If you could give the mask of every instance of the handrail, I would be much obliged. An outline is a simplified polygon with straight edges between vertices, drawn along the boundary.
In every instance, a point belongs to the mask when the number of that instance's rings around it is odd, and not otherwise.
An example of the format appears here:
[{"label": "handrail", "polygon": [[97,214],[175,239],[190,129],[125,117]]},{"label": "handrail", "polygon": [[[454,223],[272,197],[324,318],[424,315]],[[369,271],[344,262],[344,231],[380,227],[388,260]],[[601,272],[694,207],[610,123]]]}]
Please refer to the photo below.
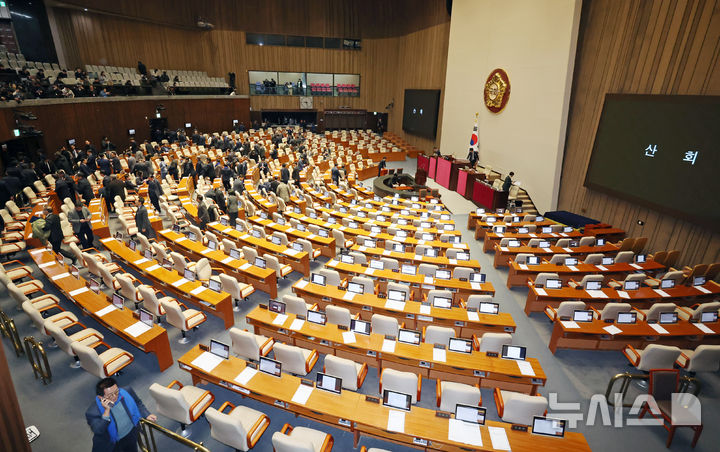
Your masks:
[{"label": "handrail", "polygon": [[[622,381],[620,388],[621,400],[624,400],[631,383],[634,380],[640,380],[647,381],[649,378],[649,374],[631,374],[627,372],[625,373],[617,374],[611,378],[608,384],[605,396],[607,403],[611,406],[615,406],[614,399],[610,397],[614,386],[618,379]],[[691,388],[693,389],[692,395],[696,396],[700,393],[701,387],[700,381],[693,377],[685,375],[681,377],[678,389],[678,392],[683,393],[688,393]],[[632,407],[634,403],[623,403],[622,407]]]},{"label": "handrail", "polygon": [[[155,438],[154,432],[156,431],[166,437],[192,449],[194,452],[210,452],[210,450],[203,446],[202,443],[196,443],[191,440],[165,428],[158,424],[144,418],[140,418],[140,431],[138,437],[138,443],[142,452],[158,452],[158,447]],[[167,451],[167,448],[162,449]]]},{"label": "handrail", "polygon": [[33,336],[26,336],[24,340],[27,357],[33,369],[35,379],[40,378],[45,386],[52,381],[52,374],[42,342],[38,342]]},{"label": "handrail", "polygon": [[21,356],[24,352],[23,345],[18,333],[13,319],[9,317],[6,313],[0,310],[0,333],[4,336],[10,338],[15,352],[17,357]]}]

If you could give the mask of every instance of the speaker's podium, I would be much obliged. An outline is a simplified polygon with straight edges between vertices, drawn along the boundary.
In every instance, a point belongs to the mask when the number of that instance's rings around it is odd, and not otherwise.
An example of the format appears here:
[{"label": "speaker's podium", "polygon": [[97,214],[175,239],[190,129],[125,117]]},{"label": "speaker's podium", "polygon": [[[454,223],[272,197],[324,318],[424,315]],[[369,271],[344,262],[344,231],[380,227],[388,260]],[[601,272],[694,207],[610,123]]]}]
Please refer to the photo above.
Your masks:
[{"label": "speaker's podium", "polygon": [[446,156],[437,160],[437,170],[435,179],[440,185],[453,191],[455,191],[457,187],[459,169],[470,165],[470,161],[463,159],[456,159],[450,156]]}]

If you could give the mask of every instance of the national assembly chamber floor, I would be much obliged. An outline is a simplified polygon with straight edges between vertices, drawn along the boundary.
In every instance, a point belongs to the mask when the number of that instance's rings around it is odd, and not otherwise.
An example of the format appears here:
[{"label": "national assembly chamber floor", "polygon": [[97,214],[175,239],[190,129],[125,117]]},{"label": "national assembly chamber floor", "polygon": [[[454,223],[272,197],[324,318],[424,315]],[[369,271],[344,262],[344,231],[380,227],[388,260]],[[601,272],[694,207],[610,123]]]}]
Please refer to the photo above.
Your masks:
[{"label": "national assembly chamber floor", "polygon": [[[493,269],[492,255],[483,253],[481,242],[473,240],[473,231],[467,231],[467,215],[475,206],[469,201],[429,180],[430,187],[440,189],[441,199],[454,215],[453,219],[463,234],[463,242],[470,244],[471,258],[478,260],[496,290],[495,301],[500,303],[501,311],[510,313],[517,325],[512,343],[526,346],[528,356],[538,359],[547,377],[547,383],[539,392],[550,399],[555,392],[559,403],[579,402],[580,410],[572,410],[574,417],[582,416],[574,430],[584,434],[593,451],[645,451],[665,449],[667,433],[661,426],[627,426],[627,420],[635,418],[627,407],[617,412],[610,408],[610,425],[603,425],[599,409],[595,413],[594,426],[586,425],[590,398],[595,394],[604,394],[612,375],[632,370],[620,351],[588,351],[560,349],[553,355],[548,348],[552,328],[545,315],[536,313],[528,317],[523,311],[527,288],[506,288],[507,269]],[[8,341],[2,340],[26,425],[36,425],[41,435],[31,444],[34,451],[64,452],[90,450],[92,437],[83,415],[94,397],[95,377],[81,369],[70,369],[71,358],[57,348],[46,348],[53,375],[52,384],[44,385],[35,378],[26,357],[16,357]],[[175,328],[168,329],[175,364],[161,373],[155,357],[132,349],[135,360],[117,379],[121,387],[132,386],[151,412],[156,408],[147,388],[155,382],[165,385],[176,379],[185,384],[192,383],[189,374],[178,367],[177,359],[198,343],[208,343],[211,338],[230,344],[229,334],[218,317],[209,316],[199,330],[189,332],[190,342],[184,345],[177,343],[181,333]],[[211,390],[218,404],[226,400],[262,411],[269,416],[272,423],[253,450],[272,451],[271,435],[287,422],[294,426],[306,426],[333,434],[336,451],[353,451],[353,437],[351,433],[293,415],[283,410],[239,395],[217,385],[201,384],[202,388]],[[700,375],[703,423],[706,427],[695,449],[696,451],[718,451],[720,433],[712,427],[720,422],[719,396],[720,376],[715,373]],[[28,317],[14,310],[16,305],[5,289],[0,294],[0,307],[14,318],[21,337],[30,335],[39,336]],[[192,425],[191,440],[202,443],[212,451],[229,451],[233,449],[211,438],[208,422],[203,417]],[[269,298],[264,292],[255,292],[235,315],[235,327],[246,328],[245,314]],[[435,409],[435,382],[426,378],[423,382],[421,406]],[[669,450],[690,450],[691,429],[679,429]],[[394,450],[412,450],[406,447],[362,436],[359,445]],[[371,368],[360,392],[377,395],[378,381],[377,369]],[[488,419],[498,420],[491,389],[482,389],[483,406],[487,407]],[[287,279],[278,281],[278,297],[290,292],[301,274],[293,272]],[[105,329],[67,302],[64,307],[74,312],[88,328]],[[402,168],[412,175],[415,171],[415,159],[390,163],[389,168]],[[555,409],[551,404],[548,416],[567,419],[571,405]],[[109,345],[129,349],[123,341],[105,330],[105,340]],[[177,429],[177,423],[160,415],[159,423],[170,429]],[[328,258],[322,257],[310,264],[313,271],[322,268]],[[630,401],[643,390],[633,385],[628,394]],[[24,251],[17,258],[30,265],[30,259]],[[61,297],[49,282],[45,281],[46,290]],[[168,450],[177,446],[161,443],[159,450]],[[315,373],[323,367],[318,365],[308,377],[314,380]],[[43,279],[36,268],[34,277]],[[372,187],[371,178],[363,183]]]}]

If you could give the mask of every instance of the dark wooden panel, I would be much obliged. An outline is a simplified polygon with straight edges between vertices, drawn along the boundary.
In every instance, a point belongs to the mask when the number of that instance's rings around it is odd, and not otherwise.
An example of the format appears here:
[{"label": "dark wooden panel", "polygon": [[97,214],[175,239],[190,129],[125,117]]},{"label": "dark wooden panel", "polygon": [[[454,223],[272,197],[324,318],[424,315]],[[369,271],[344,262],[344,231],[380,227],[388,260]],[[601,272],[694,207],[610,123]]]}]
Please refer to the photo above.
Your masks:
[{"label": "dark wooden panel", "polygon": [[[0,344],[0,395],[0,413],[2,413],[2,421],[0,421],[0,450],[22,452],[30,452],[31,450],[25,431],[25,426],[18,402],[8,364],[3,344]],[[16,359],[19,361],[25,358],[21,357]]]},{"label": "dark wooden panel", "polygon": [[[698,225],[585,188],[583,184],[604,99],[605,93],[720,95],[720,3],[716,0],[659,1],[651,2],[636,0],[628,1],[594,0],[584,2],[581,24],[581,39],[578,46],[567,136],[560,189],[559,208],[577,212],[626,229],[629,236],[648,236],[648,250],[681,249],[680,263],[687,265],[720,261],[720,235]],[[637,224],[637,219],[645,221],[644,227]]]}]

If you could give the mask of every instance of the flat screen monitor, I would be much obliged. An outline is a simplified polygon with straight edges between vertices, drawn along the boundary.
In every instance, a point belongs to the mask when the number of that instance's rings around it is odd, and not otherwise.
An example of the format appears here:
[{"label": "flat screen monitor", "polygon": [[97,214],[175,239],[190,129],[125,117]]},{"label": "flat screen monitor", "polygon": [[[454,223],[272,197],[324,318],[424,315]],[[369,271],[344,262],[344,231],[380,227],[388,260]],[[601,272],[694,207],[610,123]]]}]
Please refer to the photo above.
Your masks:
[{"label": "flat screen monitor", "polygon": [[[512,221],[512,222],[517,223],[521,221],[521,218],[518,216],[513,216]],[[521,212],[517,212],[515,213],[519,213]]]},{"label": "flat screen monitor", "polygon": [[575,310],[573,313],[573,321],[578,322],[592,322],[593,320],[593,311],[591,310]]},{"label": "flat screen monitor", "polygon": [[466,261],[470,259],[470,254],[465,252],[458,252],[456,255],[456,259],[459,260]]},{"label": "flat screen monitor", "polygon": [[328,217],[326,221],[329,224],[335,224],[336,222],[335,218],[331,217]]},{"label": "flat screen monitor", "polygon": [[172,231],[176,233],[180,233],[180,226],[177,224],[173,224],[172,227]]},{"label": "flat screen monitor", "polygon": [[268,215],[265,211],[261,211],[260,213],[260,217],[263,219],[268,219]]},{"label": "flat screen monitor", "polygon": [[438,250],[434,248],[427,248],[425,251],[425,256],[430,257],[438,257]]},{"label": "flat screen monitor", "polygon": [[297,227],[298,231],[302,232],[306,232],[307,230],[307,228],[302,224],[298,224]]},{"label": "flat screen monitor", "polygon": [[342,385],[342,379],[337,377],[322,373],[319,372],[316,377],[316,388],[338,394],[340,394]]},{"label": "flat screen monitor", "polygon": [[221,225],[226,226],[230,225],[229,224],[229,220],[225,217],[221,217],[220,220]]},{"label": "flat screen monitor", "polygon": [[397,224],[403,226],[408,225],[408,221],[406,219],[400,218],[397,220]]},{"label": "flat screen monitor", "polygon": [[602,281],[587,281],[585,286],[585,290],[600,290],[602,287]]},{"label": "flat screen monitor", "polygon": [[360,320],[356,319],[351,319],[350,326],[350,330],[357,333],[365,335],[369,335],[371,331],[371,326],[370,322]]},{"label": "flat screen monitor", "polygon": [[526,227],[521,227],[516,231],[520,234],[527,234],[529,233],[529,229]]},{"label": "flat screen monitor", "polygon": [[576,240],[570,240],[569,245],[570,248],[574,248],[579,246],[579,242]]},{"label": "flat screen monitor", "polygon": [[359,226],[357,222],[351,221],[349,222],[348,223],[348,228],[355,229],[357,229]]},{"label": "flat screen monitor", "polygon": [[702,312],[701,317],[701,322],[704,323],[710,323],[717,322],[718,320],[718,311],[705,311],[707,312]]},{"label": "flat screen monitor", "polygon": [[312,323],[323,325],[325,325],[327,321],[326,316],[324,312],[309,310],[307,312],[307,320]]},{"label": "flat screen monitor", "polygon": [[364,246],[367,248],[375,248],[376,246],[376,242],[375,240],[367,239],[365,240],[364,241]]},{"label": "flat screen monitor", "polygon": [[271,299],[268,303],[268,309],[272,312],[274,312],[280,314],[284,314],[286,309],[286,304],[283,302]]},{"label": "flat screen monitor", "polygon": [[636,255],[635,256],[635,263],[645,263],[646,261],[646,255],[644,254],[638,254]]},{"label": "flat screen monitor", "polygon": [[147,249],[144,252],[144,258],[148,260],[153,260],[153,255],[151,250]]},{"label": "flat screen monitor", "polygon": [[499,305],[498,303],[486,302],[482,302],[480,303],[479,304],[479,312],[485,314],[498,314],[499,312]]},{"label": "flat screen monitor", "polygon": [[507,246],[510,247],[519,247],[521,246],[521,242],[518,240],[509,240]]},{"label": "flat screen monitor", "polygon": [[241,259],[241,255],[240,250],[234,248],[229,251],[230,258],[237,260]]},{"label": "flat screen monitor", "polygon": [[192,127],[191,123],[187,122],[185,124],[185,128],[190,128]]},{"label": "flat screen monitor", "polygon": [[316,212],[312,211],[310,211],[309,214],[310,218],[315,219],[317,219],[317,215]]},{"label": "flat screen monitor", "polygon": [[509,345],[505,343],[502,347],[502,352],[501,357],[505,359],[525,360],[526,354],[526,347]]},{"label": "flat screen monitor", "polygon": [[124,307],[124,297],[116,293],[114,293],[112,297],[112,304],[119,309],[123,309]]},{"label": "flat screen monitor", "polygon": [[482,215],[486,213],[484,212],[486,212],[484,208],[477,208],[476,211],[476,215]]},{"label": "flat screen monitor", "polygon": [[406,301],[406,297],[407,295],[405,291],[390,289],[388,291],[388,295],[387,295],[389,300],[396,301],[404,302]]},{"label": "flat screen monitor", "polygon": [[297,242],[293,242],[295,243],[292,243],[292,249],[296,251],[301,252],[304,250],[302,243]]},{"label": "flat screen monitor", "polygon": [[470,354],[472,351],[472,340],[468,339],[456,338],[450,338],[448,345],[448,350],[456,352]]},{"label": "flat screen monitor", "polygon": [[229,359],[230,353],[230,346],[224,343],[211,339],[210,344],[209,351],[214,354],[224,359]]},{"label": "flat screen monitor", "polygon": [[283,218],[277,218],[276,222],[278,222],[276,223],[280,225],[284,225],[286,224],[286,220]]},{"label": "flat screen monitor", "polygon": [[395,237],[400,238],[407,238],[407,232],[403,230],[398,230],[396,233]]},{"label": "flat screen monitor", "polygon": [[540,222],[544,221],[544,217],[542,216],[536,216],[535,220],[536,222]]},{"label": "flat screen monitor", "polygon": [[405,249],[404,245],[400,244],[394,244],[393,247],[393,251],[401,253],[405,253]]},{"label": "flat screen monitor", "polygon": [[420,225],[421,228],[431,228],[432,224],[429,222],[421,222]]},{"label": "flat screen monitor", "polygon": [[173,267],[173,265],[170,259],[166,258],[164,258],[162,264],[163,268],[164,268],[167,270],[171,270]]},{"label": "flat screen monitor", "polygon": [[77,266],[75,265],[71,265],[70,268],[70,272],[73,277],[78,278],[79,278],[79,270]]},{"label": "flat screen monitor", "polygon": [[417,270],[415,266],[406,264],[403,264],[401,268],[401,273],[405,274],[406,275],[415,275]]},{"label": "flat screen monitor", "polygon": [[496,208],[496,214],[500,215],[504,214],[505,210],[504,208]]},{"label": "flat screen monitor", "polygon": [[261,238],[262,233],[258,230],[254,229],[251,231],[251,235],[255,238]]},{"label": "flat screen monitor", "polygon": [[297,206],[296,205],[293,209],[293,212],[297,214],[301,214],[302,212],[302,210]]},{"label": "flat screen monitor", "polygon": [[281,375],[282,364],[278,361],[277,361],[261,356],[259,359],[259,371],[272,375],[276,377],[280,377]]},{"label": "flat screen monitor", "polygon": [[569,226],[566,226],[562,228],[564,233],[569,233],[573,232],[573,228]]},{"label": "flat screen monitor", "polygon": [[184,271],[184,278],[190,281],[195,281],[196,275],[194,271],[186,268]]},{"label": "flat screen monitor", "polygon": [[421,334],[419,331],[407,329],[400,328],[398,335],[398,341],[401,342],[413,345],[419,345],[421,340]]},{"label": "flat screen monitor", "polygon": [[702,275],[703,276],[697,276],[693,277],[692,285],[695,286],[701,286],[705,284],[706,282],[706,276]]},{"label": "flat screen monitor", "polygon": [[197,239],[197,237],[195,233],[191,231],[189,231],[187,237],[189,240],[196,241]]},{"label": "flat screen monitor", "polygon": [[538,416],[533,416],[532,433],[542,435],[556,437],[563,437],[565,432],[566,424],[566,420],[561,420]]},{"label": "flat screen monitor", "polygon": [[663,289],[667,289],[674,288],[675,286],[675,280],[673,279],[662,279],[660,282],[660,288]]},{"label": "flat screen monitor", "polygon": [[219,293],[220,292],[222,291],[222,286],[221,281],[216,280],[214,279],[210,279],[208,283],[208,285],[209,289]]},{"label": "flat screen monitor", "polygon": [[449,270],[443,269],[439,269],[435,271],[435,278],[440,279],[449,280],[451,277],[451,271]]},{"label": "flat screen monitor", "polygon": [[440,216],[440,220],[447,221],[451,219],[451,216],[448,214],[441,214]]},{"label": "flat screen monitor", "polygon": [[352,255],[346,254],[342,254],[340,257],[340,261],[345,264],[354,264],[354,258]]},{"label": "flat screen monitor", "polygon": [[546,287],[549,289],[560,289],[562,286],[562,281],[559,279],[550,279],[546,280]]},{"label": "flat screen monitor", "polygon": [[235,226],[235,229],[239,232],[244,232],[245,229],[243,224],[241,222],[237,222]]},{"label": "flat screen monitor", "polygon": [[486,222],[490,224],[493,223],[497,222],[497,218],[495,217],[487,217],[486,220]]},{"label": "flat screen monitor", "polygon": [[635,324],[637,320],[637,313],[632,311],[628,311],[626,312],[619,312],[617,315],[617,323],[620,324]]},{"label": "flat screen monitor", "polygon": [[377,270],[383,270],[384,268],[384,264],[382,261],[373,259],[374,260],[370,260],[369,264],[369,268]]},{"label": "flat screen monitor", "polygon": [[319,229],[318,234],[320,237],[324,238],[328,238],[329,236],[329,234],[327,230],[323,229]]},{"label": "flat screen monitor", "polygon": [[537,256],[528,256],[526,260],[526,264],[529,265],[539,265],[540,263],[540,258]]},{"label": "flat screen monitor", "polygon": [[392,391],[385,389],[383,392],[383,405],[392,408],[408,411],[411,409],[412,398],[410,394],[408,394]]},{"label": "flat screen monitor", "polygon": [[96,293],[99,293],[100,291],[100,282],[93,278],[90,278],[89,281],[90,289]]},{"label": "flat screen monitor", "polygon": [[339,212],[343,213],[347,213],[347,208],[341,206],[339,209]]},{"label": "flat screen monitor", "polygon": [[505,233],[506,229],[506,227],[504,226],[496,226],[493,228],[493,232],[497,234],[500,234]]},{"label": "flat screen monitor", "polygon": [[475,272],[470,275],[470,282],[479,283],[485,283],[486,279],[486,274],[482,273]]},{"label": "flat screen monitor", "polygon": [[154,320],[154,315],[150,312],[143,308],[140,308],[139,313],[139,320],[148,326],[153,326]]},{"label": "flat screen monitor", "polygon": [[217,242],[210,240],[207,245],[208,248],[213,251],[217,249]]},{"label": "flat screen monitor", "polygon": [[602,265],[613,265],[614,263],[614,258],[612,257],[603,257],[602,260]]},{"label": "flat screen monitor", "polygon": [[596,241],[596,246],[604,246],[606,243],[606,239],[604,238],[597,238]]},{"label": "flat screen monitor", "polygon": [[664,324],[673,324],[678,322],[678,316],[677,312],[661,312],[659,315],[659,322],[657,323]]},{"label": "flat screen monitor", "polygon": [[625,280],[623,284],[623,289],[626,290],[638,290],[640,286],[640,282],[639,281],[631,280]]},{"label": "flat screen monitor", "polygon": [[434,238],[433,234],[427,233],[423,233],[421,237],[423,241],[433,241],[434,239]]},{"label": "flat screen monitor", "polygon": [[135,251],[137,247],[137,243],[133,240],[130,240],[129,242],[129,246],[130,250]]},{"label": "flat screen monitor", "polygon": [[437,308],[450,309],[452,306],[452,298],[434,296],[433,301],[433,306]]},{"label": "flat screen monitor", "polygon": [[326,278],[324,275],[316,273],[312,273],[311,276],[311,282],[318,285],[325,286],[326,284]]},{"label": "flat screen monitor", "polygon": [[543,240],[538,243],[538,247],[541,248],[549,248],[550,246],[550,242]]},{"label": "flat screen monitor", "polygon": [[256,257],[254,263],[254,265],[262,269],[265,269],[267,264],[265,259],[260,257]]},{"label": "flat screen monitor", "polygon": [[353,282],[349,282],[347,288],[348,292],[359,294],[363,294],[364,292],[364,286],[361,284]]},{"label": "flat screen monitor", "polygon": [[[386,217],[383,215],[377,215],[376,218],[377,221],[384,222],[386,221]],[[363,214],[365,213],[363,212],[362,212]]]},{"label": "flat screen monitor", "polygon": [[132,136],[136,134],[136,130],[134,129],[128,129],[128,135]]},{"label": "flat screen monitor", "polygon": [[455,419],[480,425],[484,425],[486,416],[486,408],[468,405],[461,404],[457,404],[455,410]]},{"label": "flat screen monitor", "polygon": [[564,263],[565,263],[566,266],[574,266],[578,264],[578,260],[577,258],[569,257],[570,258],[566,258]]}]

